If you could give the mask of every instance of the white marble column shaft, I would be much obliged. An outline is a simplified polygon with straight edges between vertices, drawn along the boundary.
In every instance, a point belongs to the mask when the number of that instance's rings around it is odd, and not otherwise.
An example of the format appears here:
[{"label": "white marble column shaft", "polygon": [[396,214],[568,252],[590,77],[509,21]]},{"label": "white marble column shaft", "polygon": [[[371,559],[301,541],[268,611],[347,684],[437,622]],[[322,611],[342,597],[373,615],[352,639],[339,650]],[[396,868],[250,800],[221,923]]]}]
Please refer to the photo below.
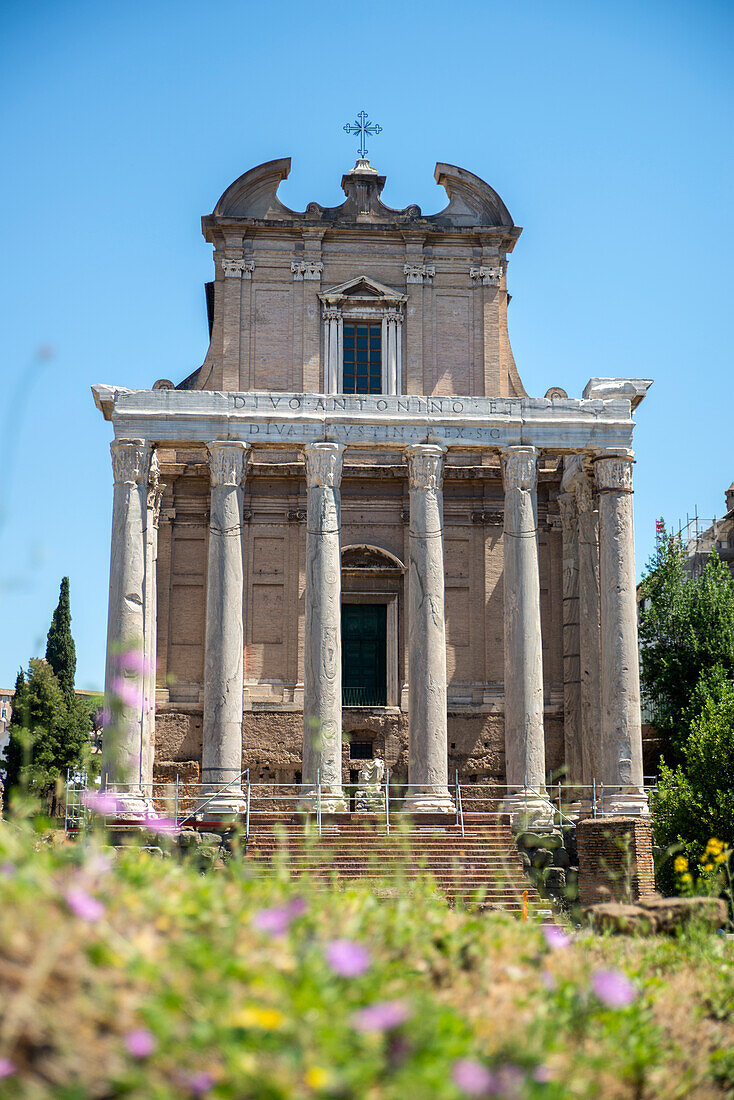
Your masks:
[{"label": "white marble column shaft", "polygon": [[157,643],[157,580],[158,528],[161,502],[165,486],[160,480],[157,450],[153,450],[151,460],[146,506],[145,550],[146,554],[145,575],[144,626],[143,713],[141,778],[145,791],[152,790],[155,752],[155,722]]},{"label": "white marble column shaft", "polygon": [[409,761],[407,810],[414,812],[452,812],[455,808],[448,790],[447,702],[443,534],[443,468],[445,449],[442,445],[413,445],[406,451],[409,475],[410,507],[408,586]]},{"label": "white marble column shaft", "polygon": [[545,751],[543,709],[543,684],[537,520],[537,449],[518,445],[501,453],[505,496],[504,536],[505,676],[505,746],[507,785],[514,790],[517,803],[532,802],[524,792],[525,784],[534,791],[543,792],[545,787]]},{"label": "white marble column shaft", "polygon": [[584,777],[583,782],[588,787],[602,779],[601,741],[601,645],[598,516],[594,503],[591,477],[585,473],[575,486],[575,493],[578,515],[579,581],[581,731]]},{"label": "white marble column shaft", "polygon": [[593,462],[598,496],[601,616],[601,729],[603,782],[612,795],[605,796],[605,812],[621,814],[647,813],[647,801],[643,789],[638,640],[633,527],[632,476],[633,457],[629,454],[598,455]]},{"label": "white marble column shaft", "polygon": [[[562,524],[563,641],[564,705],[564,746],[565,780],[572,785],[581,784],[583,771],[580,702],[579,575],[577,513],[573,492],[562,491],[558,499]],[[569,791],[570,797],[574,799],[580,797],[580,792]]]},{"label": "white marble column shaft", "polygon": [[303,782],[312,799],[316,783],[320,782],[322,811],[329,812],[346,809],[342,784],[341,578],[340,531],[340,487],[344,444],[320,442],[305,446],[307,490],[306,589],[304,683]]},{"label": "white marble column shaft", "polygon": [[132,816],[145,814],[150,807],[141,788],[143,777],[143,686],[141,674],[144,664],[144,612],[146,589],[146,511],[151,449],[147,440],[114,440],[111,446],[114,481],[105,694],[114,719],[106,729],[103,742],[103,785],[109,786],[119,785],[123,813]]},{"label": "white marble column shaft", "polygon": [[242,488],[246,475],[250,444],[236,441],[216,441],[208,444],[211,487],[207,589],[202,774],[207,799],[214,797],[201,811],[204,816],[226,816],[242,812],[245,803],[240,778],[242,770],[242,735],[244,668],[244,584],[242,530]]}]

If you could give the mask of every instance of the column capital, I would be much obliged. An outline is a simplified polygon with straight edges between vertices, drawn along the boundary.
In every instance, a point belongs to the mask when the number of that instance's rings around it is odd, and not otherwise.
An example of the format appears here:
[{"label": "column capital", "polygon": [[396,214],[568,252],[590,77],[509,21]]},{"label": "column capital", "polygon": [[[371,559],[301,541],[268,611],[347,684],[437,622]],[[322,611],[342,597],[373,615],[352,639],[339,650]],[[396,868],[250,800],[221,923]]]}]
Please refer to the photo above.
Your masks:
[{"label": "column capital", "polygon": [[147,506],[151,513],[152,521],[154,527],[158,527],[160,509],[164,491],[166,486],[160,480],[159,460],[158,459],[157,449],[154,449],[151,457],[148,481]]},{"label": "column capital", "polygon": [[334,320],[339,320],[342,316],[342,310],[337,306],[324,306],[322,309],[322,319],[327,321]]},{"label": "column capital", "polygon": [[409,476],[409,489],[414,490],[441,490],[443,486],[443,470],[446,448],[439,444],[416,444],[406,448]]},{"label": "column capital", "polygon": [[617,454],[610,455],[600,454],[594,457],[594,470],[596,485],[599,492],[621,492],[632,493],[632,467],[635,460],[632,454]]},{"label": "column capital", "polygon": [[254,268],[254,261],[248,261],[241,258],[235,258],[227,257],[222,259],[222,267],[225,278],[251,279]]},{"label": "column capital", "polygon": [[308,488],[339,488],[341,481],[343,461],[344,444],[332,442],[318,442],[307,444],[303,449],[306,459],[306,479]]},{"label": "column capital", "polygon": [[150,457],[150,442],[140,439],[114,440],[111,445],[114,484],[130,483],[143,483],[148,476]]},{"label": "column capital", "polygon": [[249,444],[242,441],[229,440],[225,441],[213,441],[207,444],[208,451],[211,483],[212,487],[221,486],[239,486],[245,478],[250,448]]},{"label": "column capital", "polygon": [[518,489],[528,491],[534,491],[537,487],[537,465],[539,453],[537,448],[525,446],[517,446],[505,449],[501,453],[503,479],[505,491],[509,489]]}]

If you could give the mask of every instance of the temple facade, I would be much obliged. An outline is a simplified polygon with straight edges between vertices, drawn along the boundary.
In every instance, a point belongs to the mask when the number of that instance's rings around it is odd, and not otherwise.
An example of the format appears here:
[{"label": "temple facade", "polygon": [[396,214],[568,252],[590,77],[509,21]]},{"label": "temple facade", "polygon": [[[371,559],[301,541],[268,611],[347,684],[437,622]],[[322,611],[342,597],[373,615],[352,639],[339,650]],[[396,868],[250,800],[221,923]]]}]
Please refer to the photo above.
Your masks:
[{"label": "temple facade", "polygon": [[536,797],[552,773],[576,784],[604,783],[615,812],[644,814],[632,516],[633,411],[650,385],[648,380],[592,378],[578,399],[553,386],[541,399],[526,395],[512,356],[507,327],[507,263],[521,231],[492,187],[464,169],[439,163],[434,176],[449,198],[442,212],[425,217],[417,205],[394,211],[380,201],[385,179],[362,158],[342,179],[345,201],[333,209],[311,202],[303,213],[287,209],[276,196],[290,160],[275,160],[248,171],[226,190],[202,227],[214,250],[215,279],[207,287],[211,343],[203,365],[178,385],[162,378],[148,390],[93,386],[96,404],[113,426],[114,495],[108,639],[108,691],[119,674],[119,648],[138,653],[144,681],[140,704],[124,701],[120,728],[108,752],[107,780],[123,784],[133,809],[154,779],[182,775],[206,783],[223,813],[241,810],[243,769],[259,782],[318,784],[327,808],[341,809],[362,760],[380,757],[394,780],[409,785],[407,805],[415,811],[454,810],[449,782],[508,784],[510,801]]}]

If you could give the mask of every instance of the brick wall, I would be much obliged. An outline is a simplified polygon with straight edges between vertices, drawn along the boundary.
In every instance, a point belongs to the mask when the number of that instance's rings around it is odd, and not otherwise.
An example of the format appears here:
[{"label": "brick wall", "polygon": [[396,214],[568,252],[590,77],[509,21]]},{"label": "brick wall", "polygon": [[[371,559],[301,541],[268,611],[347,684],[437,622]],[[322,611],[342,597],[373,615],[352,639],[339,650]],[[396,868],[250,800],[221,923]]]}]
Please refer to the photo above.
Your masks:
[{"label": "brick wall", "polygon": [[654,891],[654,869],[652,853],[652,826],[649,818],[629,817],[611,817],[600,819],[584,819],[577,824],[577,837],[579,872],[579,900],[583,906],[610,900],[632,900],[651,895]]}]

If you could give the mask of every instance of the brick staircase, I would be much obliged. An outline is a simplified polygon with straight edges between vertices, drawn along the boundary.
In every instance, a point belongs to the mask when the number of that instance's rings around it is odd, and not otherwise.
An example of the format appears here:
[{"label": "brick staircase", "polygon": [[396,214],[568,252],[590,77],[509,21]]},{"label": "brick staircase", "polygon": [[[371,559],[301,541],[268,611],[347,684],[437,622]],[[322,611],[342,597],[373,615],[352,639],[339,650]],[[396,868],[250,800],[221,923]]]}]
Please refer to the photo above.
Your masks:
[{"label": "brick staircase", "polygon": [[543,902],[526,878],[507,820],[487,815],[466,815],[462,837],[460,826],[440,815],[422,815],[418,818],[402,818],[392,826],[388,837],[384,819],[364,814],[323,815],[321,836],[313,819],[307,824],[293,815],[252,814],[247,859],[264,872],[274,860],[284,860],[294,876],[306,872],[316,884],[340,880],[368,880],[377,891],[391,896],[410,893],[411,885],[428,872],[451,904],[472,904],[481,899],[483,906],[514,911],[521,908],[523,891],[527,890],[529,905],[534,908]]}]

